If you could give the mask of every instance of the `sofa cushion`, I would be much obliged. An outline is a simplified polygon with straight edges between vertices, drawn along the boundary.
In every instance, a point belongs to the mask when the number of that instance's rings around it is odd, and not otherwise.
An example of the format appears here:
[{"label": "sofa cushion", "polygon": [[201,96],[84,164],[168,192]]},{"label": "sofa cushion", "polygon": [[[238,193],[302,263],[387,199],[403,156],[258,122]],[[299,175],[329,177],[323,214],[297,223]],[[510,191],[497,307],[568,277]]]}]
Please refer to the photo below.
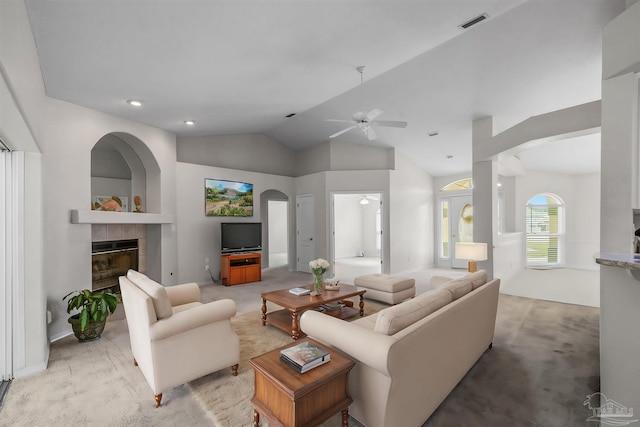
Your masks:
[{"label": "sofa cushion", "polygon": [[442,289],[427,292],[417,297],[394,306],[389,307],[382,310],[378,313],[374,331],[388,335],[393,335],[410,325],[436,311],[452,301],[452,295],[450,291]]},{"label": "sofa cushion", "polygon": [[407,277],[396,276],[387,274],[378,273],[360,276],[359,276],[354,279],[354,284],[358,287],[394,293],[411,288],[415,288],[415,279]]},{"label": "sofa cushion", "polygon": [[487,283],[487,274],[485,270],[480,270],[473,273],[467,275],[466,277],[472,284],[472,289],[474,290],[483,285]]},{"label": "sofa cushion", "polygon": [[355,324],[356,324],[371,331],[374,331],[378,315],[378,313],[358,318],[356,320],[349,322]]},{"label": "sofa cushion", "polygon": [[156,314],[158,320],[170,317],[173,313],[171,304],[165,288],[145,275],[134,270],[129,270],[127,273],[127,278],[150,297],[153,303]]},{"label": "sofa cushion", "polygon": [[437,290],[446,290],[450,292],[454,301],[465,295],[470,292],[473,288],[472,282],[468,279],[468,275],[461,278],[454,279],[439,286]]}]

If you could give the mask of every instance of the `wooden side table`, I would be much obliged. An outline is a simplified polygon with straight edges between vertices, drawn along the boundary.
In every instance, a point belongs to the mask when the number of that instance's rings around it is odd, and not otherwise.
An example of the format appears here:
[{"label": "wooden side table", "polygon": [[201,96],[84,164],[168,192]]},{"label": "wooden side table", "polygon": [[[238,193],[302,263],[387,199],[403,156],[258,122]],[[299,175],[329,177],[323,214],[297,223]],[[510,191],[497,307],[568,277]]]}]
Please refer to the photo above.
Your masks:
[{"label": "wooden side table", "polygon": [[[250,363],[255,373],[255,391],[251,401],[254,408],[254,427],[259,427],[261,415],[267,419],[271,425],[290,427],[315,426],[326,420],[339,411],[342,411],[342,427],[348,427],[348,406],[353,402],[348,392],[348,376],[355,363],[352,359],[337,350],[329,348],[309,338],[305,338],[279,348],[252,359]],[[305,341],[309,341],[321,347],[327,348],[332,356],[330,361],[303,374],[297,372],[280,359],[280,350],[299,344]]]}]

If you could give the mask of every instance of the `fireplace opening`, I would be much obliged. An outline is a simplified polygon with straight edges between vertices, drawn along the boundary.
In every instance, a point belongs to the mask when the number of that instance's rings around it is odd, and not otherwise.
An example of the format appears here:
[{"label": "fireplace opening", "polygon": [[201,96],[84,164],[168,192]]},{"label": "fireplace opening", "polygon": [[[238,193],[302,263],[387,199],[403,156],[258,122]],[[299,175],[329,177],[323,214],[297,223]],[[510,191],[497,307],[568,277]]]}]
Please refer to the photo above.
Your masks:
[{"label": "fireplace opening", "polygon": [[94,242],[92,244],[92,290],[100,290],[109,288],[113,292],[120,293],[118,277],[126,274],[129,269],[138,270],[138,239],[131,240],[125,240]]}]

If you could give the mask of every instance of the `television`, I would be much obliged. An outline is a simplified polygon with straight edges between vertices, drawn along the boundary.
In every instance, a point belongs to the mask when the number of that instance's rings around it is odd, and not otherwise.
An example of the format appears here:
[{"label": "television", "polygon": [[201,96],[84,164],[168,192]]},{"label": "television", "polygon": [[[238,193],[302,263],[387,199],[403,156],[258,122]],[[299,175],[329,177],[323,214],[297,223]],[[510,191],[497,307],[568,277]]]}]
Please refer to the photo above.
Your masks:
[{"label": "television", "polygon": [[262,223],[243,222],[225,223],[221,223],[221,253],[228,253],[252,251],[260,251],[262,244]]}]

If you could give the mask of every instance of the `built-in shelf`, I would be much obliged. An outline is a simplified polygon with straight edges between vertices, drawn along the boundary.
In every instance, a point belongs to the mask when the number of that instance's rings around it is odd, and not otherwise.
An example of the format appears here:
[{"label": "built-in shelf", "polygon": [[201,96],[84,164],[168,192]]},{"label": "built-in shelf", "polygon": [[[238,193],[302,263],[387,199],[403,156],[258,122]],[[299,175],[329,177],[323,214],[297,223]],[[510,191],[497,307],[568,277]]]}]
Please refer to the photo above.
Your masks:
[{"label": "built-in shelf", "polygon": [[71,223],[76,224],[170,224],[174,223],[173,215],[146,213],[117,212],[89,210],[81,210],[71,209]]}]

